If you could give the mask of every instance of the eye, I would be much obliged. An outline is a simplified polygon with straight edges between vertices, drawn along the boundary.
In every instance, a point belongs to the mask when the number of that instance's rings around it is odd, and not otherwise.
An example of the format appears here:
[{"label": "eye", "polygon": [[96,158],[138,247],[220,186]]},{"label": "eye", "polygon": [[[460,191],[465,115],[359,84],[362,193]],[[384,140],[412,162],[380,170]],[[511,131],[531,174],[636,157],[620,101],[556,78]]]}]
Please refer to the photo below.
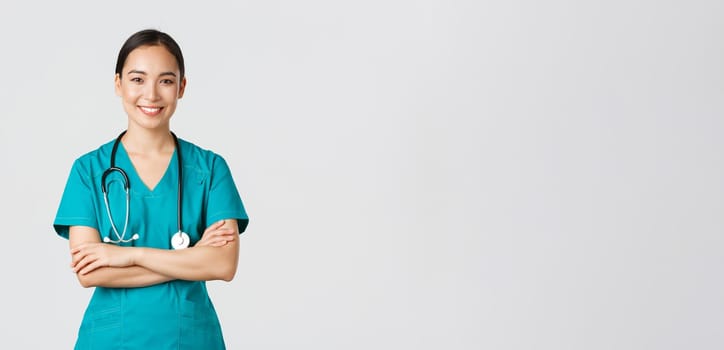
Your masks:
[{"label": "eye", "polygon": [[172,85],[176,82],[174,80],[170,79],[162,79],[161,82],[162,85]]},{"label": "eye", "polygon": [[133,77],[129,79],[131,80],[129,81],[137,83],[141,83],[143,82],[142,78],[138,77]]}]

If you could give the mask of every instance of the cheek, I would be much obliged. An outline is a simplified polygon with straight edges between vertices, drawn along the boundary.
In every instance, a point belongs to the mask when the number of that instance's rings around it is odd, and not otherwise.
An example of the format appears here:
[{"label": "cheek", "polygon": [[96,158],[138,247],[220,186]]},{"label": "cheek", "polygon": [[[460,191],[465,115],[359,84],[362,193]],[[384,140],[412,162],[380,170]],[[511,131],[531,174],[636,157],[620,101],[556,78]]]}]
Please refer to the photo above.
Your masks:
[{"label": "cheek", "polygon": [[130,101],[132,102],[136,100],[138,96],[138,92],[136,90],[138,89],[134,89],[127,87],[123,87],[121,90],[121,95],[124,101]]},{"label": "cheek", "polygon": [[168,88],[162,90],[163,95],[166,100],[174,100],[178,98],[178,96],[179,92],[177,87],[168,87]]}]

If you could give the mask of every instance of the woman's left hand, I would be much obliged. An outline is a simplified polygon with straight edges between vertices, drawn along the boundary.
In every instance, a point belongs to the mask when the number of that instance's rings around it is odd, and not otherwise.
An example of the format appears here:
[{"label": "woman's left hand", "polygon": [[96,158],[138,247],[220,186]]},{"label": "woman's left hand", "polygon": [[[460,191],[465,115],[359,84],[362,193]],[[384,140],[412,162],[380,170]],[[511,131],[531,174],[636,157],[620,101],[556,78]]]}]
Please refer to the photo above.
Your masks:
[{"label": "woman's left hand", "polygon": [[71,257],[72,255],[71,267],[75,273],[83,275],[87,274],[100,267],[125,267],[134,265],[133,259],[132,250],[127,248],[117,246],[113,244],[101,243],[83,243],[71,249]]},{"label": "woman's left hand", "polygon": [[220,247],[225,245],[229,242],[233,241],[238,236],[238,232],[231,227],[225,228],[224,227],[226,220],[220,220],[207,228],[203,234],[201,239],[193,246],[198,247],[206,246],[211,247]]}]

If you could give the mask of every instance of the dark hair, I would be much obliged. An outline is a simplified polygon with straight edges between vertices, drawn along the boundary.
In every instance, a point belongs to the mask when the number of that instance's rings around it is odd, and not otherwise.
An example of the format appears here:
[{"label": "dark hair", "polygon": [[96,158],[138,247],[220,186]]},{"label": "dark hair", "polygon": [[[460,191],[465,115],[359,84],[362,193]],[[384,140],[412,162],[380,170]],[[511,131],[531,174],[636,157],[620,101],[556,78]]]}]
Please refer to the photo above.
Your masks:
[{"label": "dark hair", "polygon": [[180,75],[180,79],[183,79],[185,72],[183,56],[180,47],[172,37],[165,33],[154,29],[146,29],[135,33],[128,38],[119,52],[115,70],[115,73],[121,76],[123,67],[128,56],[133,50],[142,46],[153,45],[162,45],[175,57],[179,68]]}]

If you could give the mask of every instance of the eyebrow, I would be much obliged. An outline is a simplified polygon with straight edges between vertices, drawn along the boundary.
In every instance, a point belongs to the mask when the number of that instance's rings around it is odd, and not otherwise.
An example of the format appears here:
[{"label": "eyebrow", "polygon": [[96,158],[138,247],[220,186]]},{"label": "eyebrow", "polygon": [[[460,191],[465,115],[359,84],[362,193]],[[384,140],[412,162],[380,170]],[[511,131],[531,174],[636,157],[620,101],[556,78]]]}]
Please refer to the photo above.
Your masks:
[{"label": "eyebrow", "polygon": [[[139,70],[132,70],[127,73],[128,74],[138,74],[147,75],[147,73],[143,71]],[[160,76],[166,76],[170,75],[171,76],[176,77],[176,74],[173,72],[168,71],[170,72],[164,72],[159,75]]]}]

